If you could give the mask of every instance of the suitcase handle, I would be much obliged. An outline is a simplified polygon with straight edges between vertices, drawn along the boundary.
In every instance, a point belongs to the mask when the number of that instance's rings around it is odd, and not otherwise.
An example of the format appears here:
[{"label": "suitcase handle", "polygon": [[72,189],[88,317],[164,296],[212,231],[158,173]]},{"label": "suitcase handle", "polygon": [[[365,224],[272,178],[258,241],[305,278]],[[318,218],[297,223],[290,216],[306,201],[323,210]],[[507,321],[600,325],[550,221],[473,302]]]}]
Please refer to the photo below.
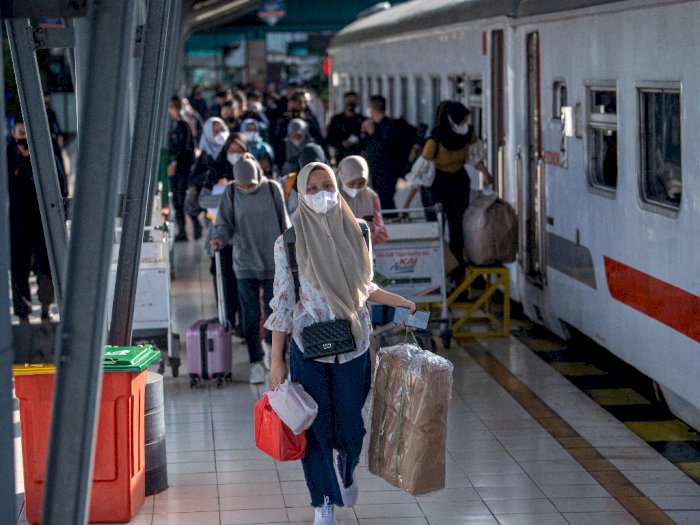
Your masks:
[{"label": "suitcase handle", "polygon": [[220,257],[220,251],[216,250],[214,255],[215,259],[216,277],[217,302],[218,316],[218,320],[222,327],[226,327],[227,325],[225,301],[225,293],[223,281],[222,268]]}]

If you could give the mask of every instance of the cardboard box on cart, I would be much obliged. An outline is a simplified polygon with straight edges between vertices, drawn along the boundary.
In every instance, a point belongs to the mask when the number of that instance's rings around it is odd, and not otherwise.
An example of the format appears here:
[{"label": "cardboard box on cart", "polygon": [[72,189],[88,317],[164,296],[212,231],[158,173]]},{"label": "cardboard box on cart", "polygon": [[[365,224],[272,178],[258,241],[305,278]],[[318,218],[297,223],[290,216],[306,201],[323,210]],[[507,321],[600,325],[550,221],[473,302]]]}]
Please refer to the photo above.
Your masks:
[{"label": "cardboard box on cart", "polygon": [[[145,368],[161,355],[150,344],[140,347],[105,347],[104,369],[93,470],[93,479],[89,512],[89,523],[129,522],[139,511],[145,500],[145,470],[144,413],[146,374]],[[13,367],[16,397],[19,401],[20,423],[23,458],[26,519],[35,525],[40,522],[47,457],[55,372],[55,365],[17,365]]]}]

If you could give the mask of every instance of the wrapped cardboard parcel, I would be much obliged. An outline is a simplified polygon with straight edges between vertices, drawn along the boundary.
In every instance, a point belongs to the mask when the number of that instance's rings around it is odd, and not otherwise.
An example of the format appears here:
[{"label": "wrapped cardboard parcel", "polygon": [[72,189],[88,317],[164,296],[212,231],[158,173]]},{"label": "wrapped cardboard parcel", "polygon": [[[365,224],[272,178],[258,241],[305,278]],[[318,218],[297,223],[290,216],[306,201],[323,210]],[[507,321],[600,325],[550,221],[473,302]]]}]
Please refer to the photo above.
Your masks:
[{"label": "wrapped cardboard parcel", "polygon": [[451,395],[453,366],[448,360],[410,344],[402,344],[381,349],[378,355],[374,386],[369,457],[369,471],[413,495],[423,494],[445,488],[445,462],[448,407]]}]

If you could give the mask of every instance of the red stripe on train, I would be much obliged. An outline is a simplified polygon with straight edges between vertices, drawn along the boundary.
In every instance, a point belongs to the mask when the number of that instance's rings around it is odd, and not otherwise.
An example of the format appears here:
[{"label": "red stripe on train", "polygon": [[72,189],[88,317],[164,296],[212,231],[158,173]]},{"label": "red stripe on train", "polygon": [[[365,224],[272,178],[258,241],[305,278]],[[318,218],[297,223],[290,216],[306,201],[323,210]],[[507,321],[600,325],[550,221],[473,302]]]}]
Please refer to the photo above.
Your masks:
[{"label": "red stripe on train", "polygon": [[700,342],[700,297],[679,288],[612,259],[604,257],[605,267],[609,290],[613,298],[651,317],[696,341]]}]

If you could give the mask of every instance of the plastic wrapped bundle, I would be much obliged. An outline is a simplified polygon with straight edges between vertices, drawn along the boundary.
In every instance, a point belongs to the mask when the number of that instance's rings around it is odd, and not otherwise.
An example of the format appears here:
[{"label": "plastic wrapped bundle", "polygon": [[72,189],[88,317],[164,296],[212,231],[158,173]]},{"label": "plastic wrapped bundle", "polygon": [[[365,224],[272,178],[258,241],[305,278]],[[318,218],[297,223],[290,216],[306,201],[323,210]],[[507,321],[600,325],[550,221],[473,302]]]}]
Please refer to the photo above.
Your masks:
[{"label": "plastic wrapped bundle", "polygon": [[466,259],[478,265],[500,264],[514,262],[517,253],[518,233],[517,218],[515,212],[510,204],[498,198],[496,193],[485,191],[475,198],[466,211],[463,218],[464,246]]},{"label": "plastic wrapped bundle", "polygon": [[448,405],[451,397],[453,366],[448,360],[410,344],[401,344],[380,350],[377,359],[373,397],[372,420],[369,453],[369,471],[413,495],[423,494],[445,488],[445,463]]}]

